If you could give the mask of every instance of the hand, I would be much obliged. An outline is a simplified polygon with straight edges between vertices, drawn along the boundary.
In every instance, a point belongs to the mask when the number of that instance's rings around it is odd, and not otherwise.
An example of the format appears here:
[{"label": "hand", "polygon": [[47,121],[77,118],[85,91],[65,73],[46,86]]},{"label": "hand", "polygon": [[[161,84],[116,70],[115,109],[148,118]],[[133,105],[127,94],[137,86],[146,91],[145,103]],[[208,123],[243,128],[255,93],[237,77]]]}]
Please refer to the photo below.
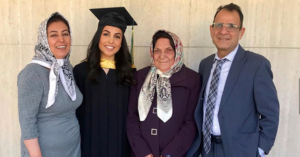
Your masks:
[{"label": "hand", "polygon": [[36,138],[32,139],[24,140],[24,143],[31,157],[42,157],[42,155],[39,144],[38,139],[39,138]]},{"label": "hand", "polygon": [[153,154],[147,154],[149,155],[145,156],[146,157],[154,157]]}]

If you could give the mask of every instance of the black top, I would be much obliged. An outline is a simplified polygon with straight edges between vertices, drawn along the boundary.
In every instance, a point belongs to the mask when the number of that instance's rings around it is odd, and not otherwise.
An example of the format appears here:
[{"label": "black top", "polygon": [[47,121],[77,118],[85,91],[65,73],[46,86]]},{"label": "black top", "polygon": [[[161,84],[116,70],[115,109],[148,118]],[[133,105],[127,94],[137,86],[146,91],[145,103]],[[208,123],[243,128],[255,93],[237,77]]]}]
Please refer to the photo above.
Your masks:
[{"label": "black top", "polygon": [[121,85],[117,83],[117,71],[111,68],[107,75],[102,68],[96,79],[97,79],[98,84],[93,83],[87,79],[87,62],[82,62],[74,67],[74,76],[76,83],[83,95],[83,102],[80,107],[75,111],[80,125],[81,139],[81,157],[130,157],[130,147],[126,133],[126,119],[128,108],[128,102],[130,87],[131,86]]}]

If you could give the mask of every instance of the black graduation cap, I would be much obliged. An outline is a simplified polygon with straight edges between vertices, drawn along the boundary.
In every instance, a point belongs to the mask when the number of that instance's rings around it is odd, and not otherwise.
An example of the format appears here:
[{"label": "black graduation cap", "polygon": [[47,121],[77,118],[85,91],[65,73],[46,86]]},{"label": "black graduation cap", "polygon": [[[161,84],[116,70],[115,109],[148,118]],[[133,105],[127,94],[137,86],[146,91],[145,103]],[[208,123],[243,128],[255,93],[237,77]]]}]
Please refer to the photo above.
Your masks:
[{"label": "black graduation cap", "polygon": [[106,25],[114,26],[120,28],[124,33],[127,27],[133,25],[131,26],[137,25],[137,24],[128,12],[125,7],[114,7],[112,8],[100,8],[90,9],[90,10],[99,20],[98,29],[99,27],[103,27]]}]

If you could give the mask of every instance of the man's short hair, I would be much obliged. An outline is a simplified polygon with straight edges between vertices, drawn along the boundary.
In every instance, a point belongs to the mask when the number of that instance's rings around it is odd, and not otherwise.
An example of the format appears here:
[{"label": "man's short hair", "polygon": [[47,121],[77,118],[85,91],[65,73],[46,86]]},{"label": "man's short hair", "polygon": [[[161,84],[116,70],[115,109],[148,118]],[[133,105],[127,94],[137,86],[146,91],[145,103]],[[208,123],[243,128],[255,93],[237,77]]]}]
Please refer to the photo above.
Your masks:
[{"label": "man's short hair", "polygon": [[217,15],[222,9],[224,9],[228,11],[237,11],[239,15],[240,19],[240,30],[243,26],[243,14],[240,7],[237,5],[233,3],[231,3],[223,6],[221,5],[217,10],[214,16],[213,22],[214,22]]}]

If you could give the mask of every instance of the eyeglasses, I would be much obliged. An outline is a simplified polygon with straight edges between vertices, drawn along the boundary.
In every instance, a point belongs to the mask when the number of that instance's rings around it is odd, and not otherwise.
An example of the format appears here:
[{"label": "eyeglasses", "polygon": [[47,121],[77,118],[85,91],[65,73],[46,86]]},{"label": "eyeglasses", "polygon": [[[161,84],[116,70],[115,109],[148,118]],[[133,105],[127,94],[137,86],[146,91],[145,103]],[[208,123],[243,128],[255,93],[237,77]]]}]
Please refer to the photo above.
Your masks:
[{"label": "eyeglasses", "polygon": [[219,31],[223,29],[223,26],[225,26],[228,31],[231,32],[232,32],[238,29],[239,27],[237,25],[230,23],[226,24],[222,23],[218,23],[216,22],[212,24],[212,26],[215,30]]}]

